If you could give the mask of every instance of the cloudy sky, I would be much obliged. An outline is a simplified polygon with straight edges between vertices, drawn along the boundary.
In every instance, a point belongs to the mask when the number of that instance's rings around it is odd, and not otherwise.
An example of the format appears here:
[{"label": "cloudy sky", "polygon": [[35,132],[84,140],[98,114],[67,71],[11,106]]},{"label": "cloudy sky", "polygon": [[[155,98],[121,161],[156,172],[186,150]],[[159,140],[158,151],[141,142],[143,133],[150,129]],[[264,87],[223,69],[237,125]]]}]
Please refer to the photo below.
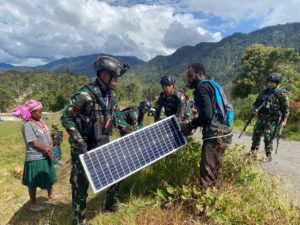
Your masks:
[{"label": "cloudy sky", "polygon": [[16,65],[26,65],[30,66],[44,64],[63,57],[68,57],[98,53],[106,53],[116,55],[126,55],[136,56],[146,61],[157,55],[167,55],[172,53],[178,48],[185,45],[194,45],[201,42],[215,42],[235,32],[243,32],[247,33],[265,26],[295,22],[300,22],[300,0],[249,0],[245,1],[237,0],[116,0],[33,0],[0,0],[0,63],[8,63]]}]

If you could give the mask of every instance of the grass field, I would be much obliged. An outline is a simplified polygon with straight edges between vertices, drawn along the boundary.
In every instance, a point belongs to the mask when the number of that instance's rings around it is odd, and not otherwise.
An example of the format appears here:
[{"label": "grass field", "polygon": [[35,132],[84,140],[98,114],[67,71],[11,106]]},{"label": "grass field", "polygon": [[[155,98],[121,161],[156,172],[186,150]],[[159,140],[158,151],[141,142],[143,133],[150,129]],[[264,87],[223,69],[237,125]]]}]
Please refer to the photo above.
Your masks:
[{"label": "grass field", "polygon": [[[203,196],[198,196],[197,204],[191,204],[190,200],[194,201],[186,187],[193,188],[192,183],[186,183],[187,178],[199,170],[199,144],[191,144],[177,154],[171,156],[152,167],[147,168],[123,181],[121,185],[120,202],[120,212],[113,214],[103,212],[103,204],[104,192],[94,195],[90,190],[88,200],[87,216],[90,224],[99,225],[140,225],[203,224],[300,224],[300,210],[290,201],[282,180],[264,173],[256,162],[250,162],[244,159],[240,152],[235,148],[229,151],[225,158],[220,182],[217,189],[213,189]],[[69,155],[70,151],[66,133],[62,147],[63,159],[67,164],[61,169],[56,168],[59,180],[54,186],[56,200],[48,203],[46,191],[37,191],[38,202],[47,207],[42,213],[34,213],[29,210],[29,199],[26,187],[22,185],[20,179],[14,176],[14,168],[18,166],[23,167],[25,154],[24,143],[21,133],[22,122],[0,122],[0,150],[1,154],[0,163],[1,172],[0,183],[0,224],[40,225],[49,224],[67,225],[71,223],[71,197],[69,180],[70,168]],[[207,205],[207,213],[204,217],[194,212],[203,206],[204,201]],[[146,118],[146,122],[150,123],[153,118]],[[52,121],[48,121],[49,128]]]}]

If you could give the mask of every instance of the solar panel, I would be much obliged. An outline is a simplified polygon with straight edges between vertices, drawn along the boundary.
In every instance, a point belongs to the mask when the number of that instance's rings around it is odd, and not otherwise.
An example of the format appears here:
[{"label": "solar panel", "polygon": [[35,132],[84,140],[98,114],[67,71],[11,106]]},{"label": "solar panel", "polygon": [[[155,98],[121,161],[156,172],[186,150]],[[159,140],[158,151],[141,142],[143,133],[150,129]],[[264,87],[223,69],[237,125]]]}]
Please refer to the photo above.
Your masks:
[{"label": "solar panel", "polygon": [[174,152],[185,145],[187,141],[180,131],[180,126],[175,116],[171,116],[137,131],[120,138],[104,145],[98,147],[92,150],[86,155],[80,155],[80,159],[93,190],[96,193],[114,184],[140,170],[153,163]]}]

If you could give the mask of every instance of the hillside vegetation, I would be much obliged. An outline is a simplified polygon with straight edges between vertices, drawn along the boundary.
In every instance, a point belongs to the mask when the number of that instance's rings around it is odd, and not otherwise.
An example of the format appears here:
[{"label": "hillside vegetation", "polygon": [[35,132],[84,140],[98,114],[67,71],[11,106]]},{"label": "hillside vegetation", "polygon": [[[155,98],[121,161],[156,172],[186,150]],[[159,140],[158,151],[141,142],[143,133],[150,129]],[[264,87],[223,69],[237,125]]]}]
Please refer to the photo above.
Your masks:
[{"label": "hillside vegetation", "polygon": [[139,79],[149,82],[156,82],[161,75],[162,74],[167,72],[174,73],[179,77],[185,72],[187,65],[193,62],[202,62],[206,68],[208,76],[224,84],[235,79],[239,70],[241,69],[241,64],[240,59],[243,52],[250,46],[257,43],[267,46],[281,47],[286,48],[294,48],[298,53],[300,49],[300,45],[299,41],[300,37],[300,23],[290,23],[290,24],[271,26],[254,31],[248,34],[236,33],[223,39],[219,42],[213,43],[200,43],[194,46],[185,46],[180,48],[170,56],[158,56],[146,63],[138,66],[130,72],[133,77],[135,76]]},{"label": "hillside vegetation", "polygon": [[15,71],[0,72],[0,112],[8,112],[17,104],[21,104],[30,99],[34,99],[42,101],[44,107],[44,111],[55,111],[62,110],[70,100],[71,95],[73,95],[75,90],[76,90],[88,82],[88,78],[85,76],[76,76],[72,74],[64,72],[36,71],[21,72]]}]

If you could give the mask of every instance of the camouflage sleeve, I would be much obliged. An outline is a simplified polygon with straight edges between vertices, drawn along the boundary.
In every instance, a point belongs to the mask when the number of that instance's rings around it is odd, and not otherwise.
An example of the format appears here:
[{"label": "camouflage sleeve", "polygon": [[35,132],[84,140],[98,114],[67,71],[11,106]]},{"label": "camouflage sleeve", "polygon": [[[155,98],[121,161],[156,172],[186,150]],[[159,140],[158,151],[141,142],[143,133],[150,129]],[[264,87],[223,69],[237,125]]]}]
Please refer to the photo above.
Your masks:
[{"label": "camouflage sleeve", "polygon": [[63,126],[64,126],[70,137],[70,141],[71,143],[75,143],[84,138],[82,136],[80,133],[75,121],[76,121],[76,118],[80,117],[80,113],[83,108],[90,104],[91,106],[92,102],[92,99],[88,92],[81,91],[80,93],[80,91],[74,95],[71,99],[70,103],[65,109],[61,118],[61,122]]},{"label": "camouflage sleeve", "polygon": [[51,136],[53,141],[53,145],[56,146],[58,145],[58,137],[56,132],[52,132]]},{"label": "camouflage sleeve", "polygon": [[177,94],[178,99],[177,106],[177,112],[176,117],[180,119],[181,122],[186,122],[185,114],[186,106],[185,108],[186,101],[186,97],[184,92],[182,91],[184,90],[179,90]]},{"label": "camouflage sleeve", "polygon": [[121,130],[128,126],[129,124],[125,121],[124,116],[124,112],[123,112],[119,110],[114,110],[113,113],[114,117],[115,115],[116,127]]},{"label": "camouflage sleeve", "polygon": [[262,100],[263,92],[264,91],[260,92],[252,106],[252,108],[256,109],[257,108],[262,104]]},{"label": "camouflage sleeve", "polygon": [[284,91],[280,93],[281,102],[282,108],[281,110],[282,114],[282,120],[285,120],[283,119],[288,118],[289,114],[289,103],[288,92],[286,91]]},{"label": "camouflage sleeve", "polygon": [[112,92],[111,101],[112,111],[112,115],[114,118],[114,126],[120,130],[121,130],[129,125],[128,124],[125,120],[124,117],[124,112],[121,111],[118,105],[118,100],[115,94],[115,93]]},{"label": "camouflage sleeve", "polygon": [[124,114],[120,109],[118,105],[118,100],[115,94],[113,92],[112,94],[111,102],[112,108],[112,116],[114,117],[115,123],[115,127],[121,129],[127,126],[128,125],[126,121],[124,119]]},{"label": "camouflage sleeve", "polygon": [[138,114],[136,110],[131,110],[129,113],[129,117],[130,115],[132,122],[133,120],[133,124],[132,124],[134,131],[138,130],[139,129],[138,118]]},{"label": "camouflage sleeve", "polygon": [[163,97],[161,93],[156,103],[155,108],[154,122],[156,122],[160,120],[160,116],[161,110],[163,106]]}]

